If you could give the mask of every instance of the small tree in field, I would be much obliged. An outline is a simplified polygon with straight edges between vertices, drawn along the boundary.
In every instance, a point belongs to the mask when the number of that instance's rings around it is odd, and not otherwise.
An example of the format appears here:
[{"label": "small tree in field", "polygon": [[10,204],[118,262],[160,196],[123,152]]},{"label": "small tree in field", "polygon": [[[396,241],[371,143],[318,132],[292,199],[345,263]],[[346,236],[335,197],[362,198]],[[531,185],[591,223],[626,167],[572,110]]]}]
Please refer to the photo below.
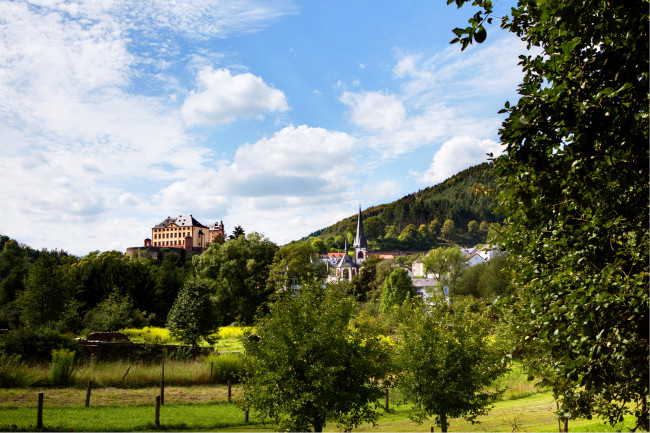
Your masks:
[{"label": "small tree in field", "polygon": [[399,347],[395,365],[400,366],[397,383],[405,398],[413,403],[415,408],[411,418],[419,423],[431,416],[435,416],[435,423],[446,433],[451,418],[463,417],[474,424],[477,416],[487,413],[490,405],[502,392],[490,391],[486,387],[506,370],[506,365],[502,361],[505,352],[490,334],[492,326],[483,315],[471,312],[468,305],[454,305],[453,310],[445,304],[435,305],[424,311],[420,302],[406,305],[405,323],[399,332]]},{"label": "small tree in field", "polygon": [[169,313],[167,321],[167,326],[174,337],[178,338],[184,343],[196,346],[201,339],[205,339],[210,345],[215,341],[210,336],[218,331],[219,324],[214,307],[209,297],[209,290],[207,285],[203,281],[192,279],[187,281],[181,290]]},{"label": "small tree in field", "polygon": [[294,294],[286,294],[272,305],[270,313],[256,324],[256,334],[244,342],[247,375],[244,382],[245,401],[247,405],[272,418],[280,428],[295,431],[321,431],[328,421],[335,421],[348,431],[363,422],[376,420],[378,415],[375,409],[382,394],[384,346],[374,333],[350,325],[356,304],[341,286],[329,286],[323,289],[319,284],[313,283],[302,287]]},{"label": "small tree in field", "polygon": [[416,290],[406,270],[402,268],[397,268],[391,272],[391,273],[385,281],[381,297],[381,308],[384,313],[393,307],[402,305],[408,298],[413,298],[416,294]]}]

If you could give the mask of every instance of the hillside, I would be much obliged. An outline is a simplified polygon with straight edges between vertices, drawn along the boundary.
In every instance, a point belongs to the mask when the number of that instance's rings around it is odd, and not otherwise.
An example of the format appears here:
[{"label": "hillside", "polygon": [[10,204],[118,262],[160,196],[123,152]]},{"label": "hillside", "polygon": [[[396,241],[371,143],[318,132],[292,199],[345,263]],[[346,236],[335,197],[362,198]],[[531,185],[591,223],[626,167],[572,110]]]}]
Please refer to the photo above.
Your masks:
[{"label": "hillside", "polygon": [[[376,206],[363,210],[364,226],[370,249],[426,249],[436,245],[452,242],[468,245],[485,241],[486,227],[482,222],[492,223],[501,222],[502,218],[494,213],[495,204],[492,198],[475,194],[472,190],[473,185],[480,183],[488,187],[493,187],[494,181],[491,164],[483,163],[458,173],[440,184],[420,190],[393,202]],[[330,242],[335,247],[340,247],[336,241],[337,237],[356,233],[356,213],[349,217],[330,226],[311,233],[308,237],[317,237]],[[455,234],[443,233],[443,226],[448,219],[454,222]],[[470,230],[467,225],[474,220],[483,230]]]}]

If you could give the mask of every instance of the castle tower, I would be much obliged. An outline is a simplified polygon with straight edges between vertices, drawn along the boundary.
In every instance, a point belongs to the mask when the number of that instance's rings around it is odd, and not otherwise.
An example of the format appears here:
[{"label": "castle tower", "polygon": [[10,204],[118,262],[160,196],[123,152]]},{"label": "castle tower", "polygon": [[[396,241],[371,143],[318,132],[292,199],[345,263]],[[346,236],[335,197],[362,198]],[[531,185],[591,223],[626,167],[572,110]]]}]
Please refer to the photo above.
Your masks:
[{"label": "castle tower", "polygon": [[358,218],[356,235],[354,243],[355,257],[355,263],[359,264],[363,263],[367,257],[367,250],[368,244],[364,233],[363,226],[363,222],[362,218],[361,207],[359,206]]}]

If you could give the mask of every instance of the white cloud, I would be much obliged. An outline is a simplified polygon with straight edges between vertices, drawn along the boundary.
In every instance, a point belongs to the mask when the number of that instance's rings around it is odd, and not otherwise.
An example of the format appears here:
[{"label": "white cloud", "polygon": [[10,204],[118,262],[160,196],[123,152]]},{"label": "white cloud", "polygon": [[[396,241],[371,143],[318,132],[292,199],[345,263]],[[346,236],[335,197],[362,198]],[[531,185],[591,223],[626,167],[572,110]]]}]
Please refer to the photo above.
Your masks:
[{"label": "white cloud", "polygon": [[386,180],[379,182],[370,182],[362,187],[362,195],[364,203],[375,203],[393,199],[402,193],[402,188],[395,180]]},{"label": "white cloud", "polygon": [[495,158],[502,153],[502,146],[498,143],[490,139],[482,140],[469,136],[459,136],[445,142],[435,154],[432,161],[430,168],[424,173],[420,177],[421,182],[433,185],[438,184],[462,170],[474,165],[487,161],[489,157],[487,154],[491,152]]},{"label": "white cloud", "polygon": [[241,118],[260,117],[263,113],[274,112],[283,112],[289,109],[285,94],[279,90],[270,87],[259,77],[249,73],[234,75],[227,69],[213,69],[208,67],[201,70],[198,77],[199,85],[199,90],[190,92],[184,103],[181,111],[188,124],[205,123],[219,124],[231,122]]},{"label": "white cloud", "polygon": [[[234,34],[248,33],[261,30],[271,22],[283,16],[299,12],[290,0],[242,0],[234,1],[212,0],[203,0],[199,2],[191,0],[149,0],[145,2],[137,0],[123,0],[116,2],[114,9],[124,20],[128,20],[133,27],[143,31],[149,31],[153,28],[162,29],[166,32],[178,32],[193,38],[218,37],[225,37]],[[133,13],[134,8],[138,13]]]},{"label": "white cloud", "polygon": [[401,127],[406,119],[406,111],[402,103],[393,95],[385,95],[379,92],[366,92],[360,93],[344,92],[340,100],[351,109],[350,114],[350,118],[353,123],[367,130],[374,131],[391,131]]},{"label": "white cloud", "polygon": [[355,140],[347,134],[329,131],[321,128],[311,128],[303,125],[298,127],[287,127],[275,133],[272,137],[263,139],[254,144],[245,144],[238,149],[232,162],[221,167],[194,174],[188,179],[176,182],[162,191],[161,202],[165,208],[185,200],[189,190],[199,195],[205,195],[205,203],[221,197],[240,197],[263,198],[258,204],[269,203],[268,197],[296,197],[302,202],[318,200],[328,200],[328,197],[335,197],[347,188],[350,182],[349,173],[353,169],[355,160],[354,147]]}]

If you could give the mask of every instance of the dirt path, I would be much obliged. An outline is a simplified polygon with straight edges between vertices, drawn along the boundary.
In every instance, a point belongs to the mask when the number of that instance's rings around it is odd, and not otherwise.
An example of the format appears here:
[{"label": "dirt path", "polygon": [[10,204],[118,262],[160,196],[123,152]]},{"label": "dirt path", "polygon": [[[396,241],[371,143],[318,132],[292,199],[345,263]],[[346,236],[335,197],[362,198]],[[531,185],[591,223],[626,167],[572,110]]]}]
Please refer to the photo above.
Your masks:
[{"label": "dirt path", "polygon": [[[86,389],[74,388],[30,388],[28,389],[0,389],[0,409],[10,407],[21,407],[36,406],[39,392],[44,392],[44,406],[85,405]],[[100,388],[92,390],[90,404],[96,406],[122,405],[126,403],[132,405],[140,405],[153,404],[160,391],[159,387],[153,388],[137,388],[133,389],[115,388]],[[215,403],[227,401],[227,386],[207,386],[165,387],[165,403],[202,403],[211,402]],[[232,398],[234,402],[242,399],[241,386],[232,386]]]}]

